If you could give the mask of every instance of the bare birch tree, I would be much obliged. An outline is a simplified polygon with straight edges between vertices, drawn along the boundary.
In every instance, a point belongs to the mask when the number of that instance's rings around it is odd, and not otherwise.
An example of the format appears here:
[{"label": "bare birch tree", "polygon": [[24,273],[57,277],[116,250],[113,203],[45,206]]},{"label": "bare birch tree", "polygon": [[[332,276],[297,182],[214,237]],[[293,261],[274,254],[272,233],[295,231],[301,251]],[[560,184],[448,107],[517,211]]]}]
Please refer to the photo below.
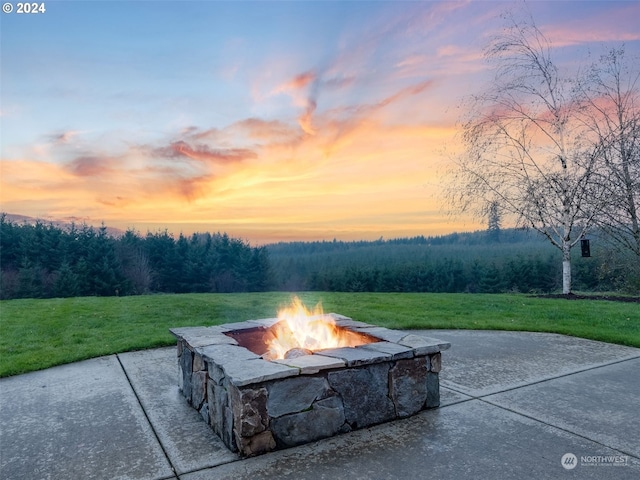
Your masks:
[{"label": "bare birch tree", "polygon": [[580,84],[586,105],[584,120],[601,146],[601,162],[597,180],[602,186],[606,194],[605,209],[597,216],[597,225],[601,228],[618,244],[640,257],[640,222],[638,218],[640,207],[640,60],[625,62],[625,53],[623,47],[611,50],[592,67],[589,75]]},{"label": "bare birch tree", "polygon": [[581,106],[574,82],[563,76],[552,60],[550,43],[531,21],[518,22],[509,17],[509,24],[502,34],[495,38],[485,50],[485,57],[495,69],[495,77],[490,87],[469,99],[468,117],[462,123],[462,138],[465,148],[464,153],[457,158],[449,197],[457,211],[470,211],[484,217],[488,205],[498,202],[503,212],[512,214],[520,225],[528,226],[542,233],[562,254],[562,290],[565,295],[571,292],[571,250],[592,224],[602,199],[602,189],[594,180],[600,146],[586,140],[588,133],[581,116]]}]

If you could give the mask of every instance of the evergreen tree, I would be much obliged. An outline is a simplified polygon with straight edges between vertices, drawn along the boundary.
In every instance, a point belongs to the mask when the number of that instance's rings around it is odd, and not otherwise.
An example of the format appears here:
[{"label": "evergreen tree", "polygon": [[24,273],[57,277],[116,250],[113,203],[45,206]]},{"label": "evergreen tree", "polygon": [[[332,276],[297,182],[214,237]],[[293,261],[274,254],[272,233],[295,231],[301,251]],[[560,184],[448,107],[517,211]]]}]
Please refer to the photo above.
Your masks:
[{"label": "evergreen tree", "polygon": [[64,262],[61,266],[60,270],[57,273],[53,288],[53,295],[58,298],[73,297],[77,296],[80,292],[78,275],[73,271],[68,263]]},{"label": "evergreen tree", "polygon": [[17,270],[20,259],[20,244],[21,228],[6,219],[6,214],[2,213],[0,216],[0,267],[3,271],[12,270]]},{"label": "evergreen tree", "polygon": [[91,284],[90,293],[94,295],[105,296],[119,295],[124,285],[124,279],[121,273],[117,258],[115,253],[114,240],[107,235],[106,228],[103,224],[91,243],[87,260],[89,271],[89,277]]},{"label": "evergreen tree", "polygon": [[499,242],[500,240],[501,216],[500,218],[499,202],[495,201],[490,202],[488,210],[488,227],[487,232],[489,241],[495,242]]},{"label": "evergreen tree", "polygon": [[480,281],[480,291],[484,293],[498,293],[502,291],[503,285],[499,269],[497,268],[495,264],[491,264],[485,271],[484,275]]},{"label": "evergreen tree", "polygon": [[176,292],[176,284],[175,280],[177,272],[175,270],[176,263],[174,259],[175,254],[174,250],[175,246],[175,242],[172,236],[166,230],[155,234],[148,232],[145,242],[146,253],[149,259],[152,276],[152,290],[160,292]]},{"label": "evergreen tree", "polygon": [[43,277],[41,269],[26,257],[25,257],[18,271],[18,287],[17,298],[40,298],[44,297],[44,292]]},{"label": "evergreen tree", "polygon": [[117,256],[126,285],[126,293],[137,294],[143,294],[150,291],[151,279],[151,271],[148,258],[144,250],[143,240],[132,230],[128,230],[117,244]]},{"label": "evergreen tree", "polygon": [[268,287],[270,283],[270,268],[268,251],[264,246],[259,248],[255,248],[250,252],[247,271],[246,272],[248,284],[247,289],[249,291],[265,291]]}]

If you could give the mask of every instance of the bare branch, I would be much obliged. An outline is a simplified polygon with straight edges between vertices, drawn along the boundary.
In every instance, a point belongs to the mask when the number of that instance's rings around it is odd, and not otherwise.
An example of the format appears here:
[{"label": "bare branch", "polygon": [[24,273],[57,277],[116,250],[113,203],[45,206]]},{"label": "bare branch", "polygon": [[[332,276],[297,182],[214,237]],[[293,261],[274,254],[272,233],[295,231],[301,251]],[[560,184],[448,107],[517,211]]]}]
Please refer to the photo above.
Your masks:
[{"label": "bare branch", "polygon": [[[462,123],[462,139],[466,150],[456,161],[454,196],[450,197],[454,206],[482,215],[491,202],[498,202],[502,210],[512,214],[522,223],[540,232],[563,253],[563,292],[570,292],[570,250],[593,223],[605,204],[604,200],[607,190],[598,179],[602,178],[604,151],[603,142],[593,141],[597,136],[584,116],[588,106],[580,86],[583,80],[564,77],[551,58],[552,47],[531,19],[520,23],[507,15],[508,23],[504,32],[493,40],[484,51],[487,61],[495,66],[495,79],[487,89],[471,98],[466,118]],[[599,125],[599,133],[611,130]]]}]

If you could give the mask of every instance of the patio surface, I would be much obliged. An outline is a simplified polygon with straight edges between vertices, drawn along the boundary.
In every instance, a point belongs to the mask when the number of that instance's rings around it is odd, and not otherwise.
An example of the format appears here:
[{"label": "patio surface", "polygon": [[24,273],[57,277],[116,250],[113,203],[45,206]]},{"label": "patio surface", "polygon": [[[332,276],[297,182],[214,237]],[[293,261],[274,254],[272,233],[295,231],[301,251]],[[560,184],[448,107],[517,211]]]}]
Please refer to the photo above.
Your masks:
[{"label": "patio surface", "polygon": [[[441,377],[441,407],[408,418],[245,460],[230,452],[178,392],[176,348],[164,348],[103,357],[0,380],[0,479],[170,479],[193,480],[216,479],[358,479],[435,478],[439,480],[472,478],[521,479],[561,478],[640,479],[640,349],[551,334],[514,332],[451,330],[411,331],[450,342],[453,347],[443,352]],[[572,468],[560,461],[567,453],[576,456]]]}]

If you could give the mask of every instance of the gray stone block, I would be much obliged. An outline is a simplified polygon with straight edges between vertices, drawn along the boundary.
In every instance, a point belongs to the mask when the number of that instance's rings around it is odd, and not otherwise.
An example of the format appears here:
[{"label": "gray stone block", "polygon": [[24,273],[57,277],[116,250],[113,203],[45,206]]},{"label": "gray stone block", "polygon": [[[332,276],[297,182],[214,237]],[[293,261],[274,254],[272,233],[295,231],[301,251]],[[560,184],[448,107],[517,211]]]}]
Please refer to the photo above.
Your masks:
[{"label": "gray stone block", "polygon": [[182,392],[185,397],[191,403],[191,381],[192,371],[193,353],[189,349],[185,348],[180,358],[180,368],[182,379]]},{"label": "gray stone block", "polygon": [[256,326],[262,326],[268,328],[272,326],[280,321],[278,318],[264,318],[266,319],[249,320],[248,322],[256,324]]},{"label": "gray stone block", "polygon": [[364,327],[357,327],[353,330],[373,336],[382,340],[390,342],[397,343],[404,337],[408,335],[407,332],[396,330],[392,330],[382,327],[374,326],[366,324]]},{"label": "gray stone block", "polygon": [[199,412],[205,423],[209,424],[209,413],[208,404],[205,402],[200,409]]},{"label": "gray stone block", "polygon": [[207,362],[207,369],[210,380],[217,385],[221,385],[225,375],[222,368],[212,362]]},{"label": "gray stone block", "polygon": [[345,362],[341,359],[314,354],[294,358],[273,360],[271,361],[277,363],[300,369],[300,375],[308,375],[317,373],[322,370],[345,367]]},{"label": "gray stone block", "polygon": [[428,372],[426,377],[426,381],[427,395],[425,405],[426,408],[434,408],[440,406],[439,374],[432,372]]},{"label": "gray stone block", "polygon": [[213,427],[215,432],[220,436],[222,431],[218,429],[218,425],[222,425],[222,405],[217,404],[215,397],[215,388],[221,388],[220,386],[215,384],[209,379],[206,386],[207,394],[207,400],[209,416],[209,424]]},{"label": "gray stone block", "polygon": [[226,323],[218,326],[221,330],[221,331],[225,333],[233,331],[238,331],[257,328],[259,326],[253,321],[242,321],[244,322]]},{"label": "gray stone block", "polygon": [[327,381],[324,378],[303,376],[273,382],[267,385],[268,396],[267,405],[267,411],[270,417],[279,417],[287,414],[296,413],[309,408],[315,400],[325,397],[329,388]]},{"label": "gray stone block", "polygon": [[299,375],[300,369],[280,364],[267,361],[258,358],[244,361],[229,362],[223,366],[226,375],[231,383],[236,386],[240,387],[272,380],[291,377]]},{"label": "gray stone block", "polygon": [[211,382],[207,384],[210,424],[215,432],[221,438],[228,448],[234,451],[235,445],[233,438],[233,413],[230,408],[227,387],[222,385],[216,385]]},{"label": "gray stone block", "polygon": [[192,368],[193,372],[201,371],[205,369],[206,365],[204,360],[202,356],[196,352],[194,352],[193,360],[193,364]]},{"label": "gray stone block", "polygon": [[435,373],[439,373],[441,369],[441,353],[435,353],[437,354],[429,355],[430,362],[430,366],[429,370]]},{"label": "gray stone block", "polygon": [[222,434],[220,437],[230,450],[234,452],[238,452],[238,448],[233,430],[234,420],[232,407],[228,406],[224,406],[223,415]]},{"label": "gray stone block", "polygon": [[248,438],[241,437],[237,439],[239,450],[243,456],[248,457],[257,455],[268,452],[276,448],[276,444],[271,431],[267,430]]},{"label": "gray stone block", "polygon": [[408,334],[401,339],[398,343],[414,349],[414,354],[417,356],[435,353],[450,347],[450,343],[444,342],[440,340],[431,338],[424,337],[412,334]]},{"label": "gray stone block", "polygon": [[239,437],[251,437],[267,429],[269,423],[269,419],[267,413],[267,391],[265,387],[255,388],[245,388],[241,389],[231,386],[229,389],[229,399],[233,412],[234,424],[233,428],[236,435],[236,442]]},{"label": "gray stone block", "polygon": [[193,373],[191,379],[191,403],[193,407],[199,410],[203,403],[206,397],[207,373],[206,371],[199,371]]},{"label": "gray stone block", "polygon": [[443,351],[448,349],[451,347],[451,343],[436,338],[430,337],[422,337],[425,339],[430,343],[438,345],[439,349],[439,351]]},{"label": "gray stone block", "polygon": [[390,420],[395,418],[395,407],[389,396],[389,387],[388,383],[389,373],[389,363],[371,365],[359,368],[352,368],[328,373],[328,380],[330,385],[342,398],[346,420],[352,428],[360,428]]},{"label": "gray stone block", "polygon": [[419,357],[414,359],[400,360],[390,369],[390,394],[395,406],[397,417],[404,417],[412,415],[423,409],[427,398],[427,387],[426,376],[428,372],[426,367],[427,361],[427,357]]},{"label": "gray stone block", "polygon": [[314,402],[311,409],[299,413],[286,415],[272,420],[271,428],[278,443],[286,447],[298,445],[334,435],[340,431],[345,422],[344,408],[339,397],[335,396]]},{"label": "gray stone block", "polygon": [[335,323],[337,326],[354,330],[359,327],[369,327],[372,326],[363,322],[357,321],[347,317],[337,314],[330,313],[325,315],[334,319]]},{"label": "gray stone block", "polygon": [[330,349],[319,351],[320,355],[337,358],[344,360],[348,367],[371,364],[386,361],[391,359],[391,354],[359,347],[346,347],[342,348]]},{"label": "gray stone block", "polygon": [[237,345],[237,341],[234,339],[224,334],[224,329],[217,326],[213,326],[209,327],[189,327],[173,328],[169,331],[180,340],[185,340],[185,345],[189,345],[191,349],[210,345],[225,344]]},{"label": "gray stone block", "polygon": [[414,356],[413,349],[409,347],[386,341],[382,341],[363,345],[358,348],[368,350],[373,350],[378,352],[387,353],[391,355],[391,359],[395,360],[411,358]]},{"label": "gray stone block", "polygon": [[202,355],[205,361],[214,363],[224,367],[229,362],[235,362],[243,360],[260,358],[259,356],[242,347],[224,344],[207,346],[196,349],[199,354]]}]

